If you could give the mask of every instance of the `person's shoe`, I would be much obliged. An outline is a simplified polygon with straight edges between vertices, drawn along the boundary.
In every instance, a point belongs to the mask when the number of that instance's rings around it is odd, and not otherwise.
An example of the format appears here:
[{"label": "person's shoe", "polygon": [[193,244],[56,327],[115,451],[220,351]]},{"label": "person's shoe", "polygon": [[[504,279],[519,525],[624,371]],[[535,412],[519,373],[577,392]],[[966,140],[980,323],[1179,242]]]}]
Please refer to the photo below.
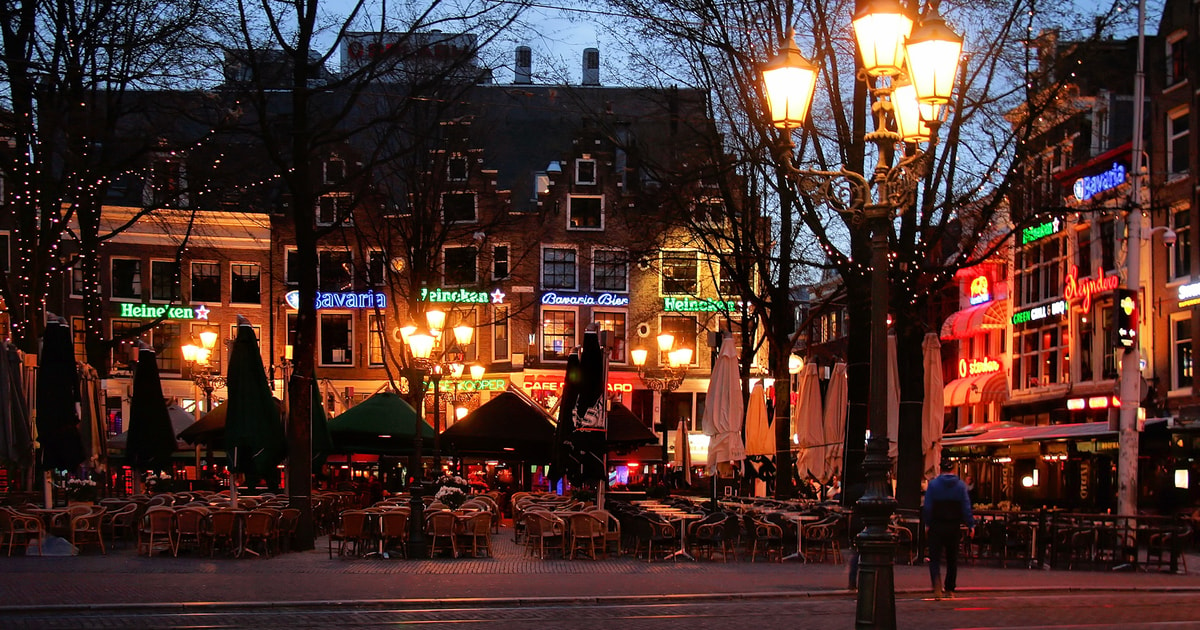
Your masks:
[{"label": "person's shoe", "polygon": [[932,581],[932,587],[933,595],[934,599],[943,599],[943,591],[941,579],[937,578]]},{"label": "person's shoe", "polygon": [[944,599],[954,599],[955,597],[954,591],[946,590],[943,594]]}]

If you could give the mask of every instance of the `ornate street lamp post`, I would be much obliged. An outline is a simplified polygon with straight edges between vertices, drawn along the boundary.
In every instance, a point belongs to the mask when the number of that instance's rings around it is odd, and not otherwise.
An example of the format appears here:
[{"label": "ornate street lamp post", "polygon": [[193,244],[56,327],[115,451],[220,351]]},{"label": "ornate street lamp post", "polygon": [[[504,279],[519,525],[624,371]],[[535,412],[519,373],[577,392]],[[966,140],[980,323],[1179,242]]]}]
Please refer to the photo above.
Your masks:
[{"label": "ornate street lamp post", "polygon": [[204,412],[206,414],[212,411],[212,394],[214,389],[225,385],[225,376],[212,372],[210,360],[211,354],[216,345],[219,334],[211,328],[207,328],[199,333],[201,345],[196,345],[194,341],[190,341],[181,348],[184,361],[189,365],[190,376],[197,388],[204,392],[205,399]]},{"label": "ornate street lamp post", "polygon": [[666,366],[660,369],[658,373],[652,374],[646,371],[645,366],[649,351],[640,347],[630,351],[631,358],[638,371],[639,378],[645,386],[653,391],[658,399],[659,421],[662,437],[662,452],[664,464],[664,479],[665,477],[665,462],[667,461],[668,433],[666,422],[661,413],[662,403],[666,395],[678,389],[682,384],[692,360],[693,350],[689,348],[674,348],[674,336],[664,332],[657,337],[657,343],[660,353],[660,366],[662,355],[667,357]]},{"label": "ornate street lamp post", "polygon": [[[889,488],[890,459],[888,455],[886,346],[888,295],[888,238],[895,216],[913,204],[916,185],[928,167],[930,155],[912,146],[920,142],[935,142],[942,108],[950,100],[963,40],[948,28],[932,3],[917,30],[907,12],[896,0],[871,0],[854,17],[853,26],[863,66],[863,76],[874,93],[875,130],[863,138],[877,145],[879,160],[870,178],[848,170],[830,171],[801,170],[794,166],[791,131],[804,125],[816,84],[817,67],[804,59],[794,42],[794,31],[782,44],[780,54],[765,66],[762,73],[768,113],[774,126],[785,130],[779,152],[780,166],[801,192],[818,202],[831,202],[857,222],[865,221],[872,233],[871,308],[871,358],[869,406],[870,436],[863,465],[868,488],[855,507],[866,527],[857,537],[860,556],[856,626],[862,628],[892,628],[896,627],[892,537],[887,528],[896,505]],[[894,165],[897,145],[910,144]]]},{"label": "ornate street lamp post", "polygon": [[410,324],[400,329],[401,337],[410,355],[409,367],[402,372],[407,383],[410,401],[417,413],[417,421],[414,432],[413,447],[408,466],[410,478],[410,507],[408,557],[424,557],[428,552],[424,531],[424,516],[422,460],[423,438],[421,428],[424,416],[424,398],[429,382],[434,385],[434,419],[435,465],[440,471],[440,408],[441,404],[439,387],[442,376],[446,371],[462,374],[461,362],[465,347],[471,343],[475,329],[464,324],[453,328],[455,345],[443,348],[439,355],[435,356],[434,349],[443,332],[446,315],[443,311],[432,310],[425,312],[429,333],[417,332],[417,327]]}]

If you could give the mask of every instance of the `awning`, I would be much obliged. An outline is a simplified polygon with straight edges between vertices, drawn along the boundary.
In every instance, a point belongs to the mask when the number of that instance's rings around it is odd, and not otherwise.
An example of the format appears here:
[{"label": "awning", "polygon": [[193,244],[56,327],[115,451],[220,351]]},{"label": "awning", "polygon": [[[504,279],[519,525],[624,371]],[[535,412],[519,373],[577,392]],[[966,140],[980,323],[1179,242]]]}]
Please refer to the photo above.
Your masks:
[{"label": "awning", "polygon": [[1002,402],[1009,398],[1007,377],[1005,370],[983,374],[953,380],[944,387],[944,403],[946,407],[956,407],[981,403]]},{"label": "awning", "polygon": [[942,327],[940,335],[941,339],[948,340],[966,338],[985,331],[1005,328],[1009,314],[1007,302],[1002,300],[992,300],[992,301],[955,312],[946,319]]},{"label": "awning", "polygon": [[1107,422],[1084,423],[1013,427],[1009,426],[988,430],[978,434],[962,436],[948,434],[943,437],[943,446],[998,444],[1018,442],[1033,442],[1057,440],[1088,440],[1115,437],[1117,433],[1109,429]]},{"label": "awning", "polygon": [[331,454],[327,457],[326,462],[332,464],[361,463],[378,463],[380,456],[376,454],[370,454],[354,453],[352,454]]}]

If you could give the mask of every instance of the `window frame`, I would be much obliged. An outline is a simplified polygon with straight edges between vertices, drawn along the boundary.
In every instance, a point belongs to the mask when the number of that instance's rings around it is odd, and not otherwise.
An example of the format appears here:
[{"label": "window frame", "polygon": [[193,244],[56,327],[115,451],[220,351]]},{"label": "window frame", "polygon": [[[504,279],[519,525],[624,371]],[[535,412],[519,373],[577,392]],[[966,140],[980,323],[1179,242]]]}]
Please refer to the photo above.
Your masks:
[{"label": "window frame", "polygon": [[[1186,104],[1167,111],[1166,129],[1166,167],[1168,181],[1173,181],[1186,177],[1191,170],[1189,150],[1190,136],[1190,107]],[[1183,145],[1184,151],[1183,158],[1186,162],[1186,169],[1176,170],[1176,143]],[[1186,127],[1183,132],[1176,131],[1176,121],[1182,121]]]},{"label": "window frame", "polygon": [[[260,262],[246,261],[235,261],[230,262],[229,268],[230,288],[230,305],[236,304],[244,306],[253,305],[261,306],[262,300],[262,266]],[[239,266],[246,266],[255,268],[257,271],[257,292],[258,296],[257,300],[253,302],[245,301],[240,301],[234,289],[235,281],[235,275],[234,268]]]},{"label": "window frame", "polygon": [[[470,162],[468,156],[461,153],[452,153],[447,157],[446,166],[446,177],[447,181],[456,182],[461,182],[468,181],[470,174]],[[462,176],[458,176],[454,168],[455,163],[461,163]]]},{"label": "window frame", "polygon": [[[195,304],[199,303],[210,304],[222,304],[221,265],[219,261],[201,260],[190,260],[188,268],[189,291],[188,296],[189,303]],[[216,299],[197,298],[195,280],[197,276],[196,271],[196,265],[210,265],[216,268]]]},{"label": "window frame", "polygon": [[[344,247],[319,247],[317,253],[317,290],[320,292],[340,292],[353,291],[355,286],[354,270],[356,265],[354,257],[354,252]],[[321,271],[324,264],[322,260],[323,255],[331,253],[344,254],[347,258],[350,269],[346,271],[345,278],[348,280],[349,286],[345,288],[339,287],[331,289],[326,287],[324,283],[327,279],[322,277]]]},{"label": "window frame", "polygon": [[[1170,395],[1190,395],[1194,380],[1195,356],[1191,351],[1194,347],[1191,337],[1191,312],[1190,310],[1177,312],[1169,314],[1169,330],[1170,350],[1168,357],[1170,376]],[[1191,363],[1192,381],[1185,384],[1181,382],[1180,366],[1177,360],[1182,342],[1177,333],[1179,324],[1185,323],[1189,333],[1189,337],[1186,342],[1189,349],[1189,354]]]},{"label": "window frame", "polygon": [[[659,256],[659,275],[658,289],[660,297],[677,296],[696,296],[699,290],[700,252],[694,249],[677,248],[660,249]],[[691,280],[692,286],[690,291],[675,291],[667,292],[666,287],[667,277],[666,273],[668,258],[668,253],[681,254],[690,253],[694,266],[694,272]],[[682,255],[678,258],[682,261]],[[672,278],[673,282],[678,280]],[[672,255],[671,259],[676,258]]]},{"label": "window frame", "polygon": [[[510,244],[506,242],[492,244],[491,250],[492,254],[491,266],[491,279],[495,281],[502,281],[510,278],[512,273],[511,264],[511,254],[512,250]],[[506,270],[503,275],[497,274],[497,267],[502,258]],[[504,252],[502,257],[498,253],[502,248]]]},{"label": "window frame", "polygon": [[[629,327],[630,317],[627,309],[592,308],[592,322],[597,324],[597,330],[609,330],[613,333],[612,338],[613,343],[609,355],[611,363],[624,365],[629,363]],[[622,318],[621,326],[624,330],[623,334],[617,334],[616,330],[611,330],[602,325],[598,318],[603,315],[617,316]]]},{"label": "window frame", "polygon": [[[579,261],[578,250],[573,246],[554,244],[543,244],[541,247],[541,255],[539,265],[539,283],[542,290],[547,291],[578,291],[579,283]],[[570,287],[562,286],[552,286],[547,283],[546,265],[547,263],[546,256],[548,251],[555,251],[570,252],[571,256],[570,264],[572,269],[572,283]]]},{"label": "window frame", "polygon": [[[143,274],[142,269],[142,258],[123,256],[110,256],[109,261],[109,295],[111,299],[126,300],[142,300],[144,293],[142,278]],[[121,295],[116,292],[117,289],[115,269],[115,264],[121,261],[131,261],[136,263],[136,272],[133,281],[134,286],[133,291],[134,295]]]},{"label": "window frame", "polygon": [[[509,305],[492,305],[491,345],[492,349],[491,354],[493,363],[505,362],[510,363],[512,359],[511,342],[512,326],[509,318],[510,310]],[[499,335],[501,330],[505,331],[503,336]]]},{"label": "window frame", "polygon": [[383,313],[367,312],[368,326],[367,361],[368,367],[383,367],[387,361],[384,352],[385,345],[383,337],[387,330],[387,316]]},{"label": "window frame", "polygon": [[[604,231],[606,222],[605,211],[605,202],[604,195],[586,194],[572,194],[568,196],[568,207],[566,215],[566,229],[569,231],[582,231],[593,232]],[[597,211],[598,217],[597,225],[574,225],[575,209],[575,200],[598,200],[599,207]]]},{"label": "window frame", "polygon": [[[174,260],[155,258],[149,260],[151,280],[150,281],[150,294],[148,302],[153,303],[165,303],[179,302],[182,298],[181,278],[182,274],[179,264]],[[174,289],[169,297],[161,297],[155,294],[158,287],[157,281],[160,275],[156,272],[156,266],[165,265],[175,265],[174,276]]]},{"label": "window frame", "polygon": [[[342,192],[328,192],[319,196],[316,203],[314,215],[315,225],[319,227],[344,226],[354,226],[353,209],[353,197],[350,193]],[[325,199],[334,199],[333,214],[332,220],[327,220],[323,203]]]},{"label": "window frame", "polygon": [[[299,267],[298,257],[299,255],[298,248],[294,247],[286,247],[284,253],[284,285],[289,286],[298,287],[299,281],[298,277],[293,279],[293,271],[298,273]],[[297,260],[293,261],[293,256],[297,256]]]},{"label": "window frame", "polygon": [[[461,287],[476,286],[479,282],[479,248],[474,245],[466,245],[448,244],[443,246],[441,254],[441,267],[443,286],[450,287]],[[453,251],[466,250],[472,251],[470,270],[470,278],[451,278],[449,262],[449,253]]]},{"label": "window frame", "polygon": [[[1182,283],[1191,279],[1191,249],[1190,242],[1194,232],[1190,224],[1191,212],[1187,203],[1170,208],[1168,212],[1170,227],[1176,234],[1176,242],[1170,245],[1170,251],[1168,255],[1168,285]],[[1181,227],[1177,220],[1179,216],[1184,216],[1188,222]]]},{"label": "window frame", "polygon": [[[466,224],[479,222],[479,201],[478,196],[475,191],[448,191],[442,192],[439,198],[439,206],[443,223],[448,224]],[[451,218],[447,212],[446,207],[446,199],[449,197],[462,197],[470,195],[471,199],[471,213],[470,218],[464,219]]]},{"label": "window frame", "polygon": [[[628,253],[624,250],[613,248],[597,247],[592,249],[591,256],[591,284],[593,291],[625,294],[629,293],[629,266]],[[622,288],[602,288],[598,280],[601,276],[597,275],[597,270],[603,265],[613,265],[618,264],[623,268],[622,279]],[[618,263],[608,262],[598,262],[597,257],[603,254],[616,254],[620,260]]]},{"label": "window frame", "polygon": [[[598,175],[597,160],[589,156],[586,156],[575,159],[575,174],[574,183],[577,185],[596,185],[598,182]],[[591,178],[586,180],[583,176],[585,170],[580,168],[586,165],[590,165],[591,173]]]},{"label": "window frame", "polygon": [[[367,250],[367,263],[365,269],[366,274],[364,280],[367,287],[374,289],[382,288],[387,286],[387,282],[388,270],[390,266],[390,260],[385,250],[378,248],[372,248]],[[378,265],[378,277],[376,277],[376,268]]]},{"label": "window frame", "polygon": [[[569,354],[579,343],[579,308],[570,306],[543,306],[539,313],[539,320],[541,324],[538,328],[538,356],[542,362],[565,363]],[[546,323],[546,317],[547,313],[562,313],[571,317],[572,323],[571,344],[564,344],[563,351],[556,356],[547,356],[547,332],[550,328]],[[553,336],[557,337],[562,336],[565,342],[566,334]]]},{"label": "window frame", "polygon": [[[1188,80],[1187,53],[1187,30],[1180,29],[1172,32],[1164,38],[1164,74],[1166,87],[1164,91],[1168,91]],[[1184,42],[1181,52],[1183,53],[1181,61],[1176,52],[1179,42]]]},{"label": "window frame", "polygon": [[[658,321],[659,334],[670,333],[676,338],[671,350],[676,350],[683,347],[689,347],[693,350],[691,362],[687,366],[692,367],[698,365],[700,351],[699,344],[701,343],[700,336],[701,325],[698,316],[679,313],[660,313]],[[693,330],[690,344],[681,344],[678,335],[673,331],[668,330],[663,326],[666,320],[690,320],[693,325]],[[669,366],[669,356],[656,348],[660,368]]]},{"label": "window frame", "polygon": [[[318,321],[317,326],[317,346],[318,350],[317,357],[319,367],[354,368],[355,319],[352,311],[344,310],[322,309],[317,312]],[[342,349],[349,355],[346,361],[341,363],[332,362],[326,360],[324,321],[327,317],[345,317],[348,324],[347,335],[348,347]],[[330,347],[330,359],[335,348]]]}]

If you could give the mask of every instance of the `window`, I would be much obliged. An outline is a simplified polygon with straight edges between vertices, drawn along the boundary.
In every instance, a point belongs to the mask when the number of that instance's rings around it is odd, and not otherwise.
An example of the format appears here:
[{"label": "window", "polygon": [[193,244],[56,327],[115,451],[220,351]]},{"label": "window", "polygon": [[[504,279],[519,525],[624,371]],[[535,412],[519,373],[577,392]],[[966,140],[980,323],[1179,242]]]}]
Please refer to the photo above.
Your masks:
[{"label": "window", "polygon": [[569,211],[568,228],[583,230],[603,230],[602,196],[571,196],[569,200]]},{"label": "window", "polygon": [[[1116,233],[1116,221],[1110,218],[1102,219],[1098,224],[1100,244],[1101,248],[1101,258],[1100,263],[1105,271],[1112,271],[1116,270],[1116,252],[1118,248]],[[1095,270],[1085,270],[1080,268],[1080,276],[1095,274]]]},{"label": "window", "polygon": [[183,192],[186,183],[183,162],[177,159],[160,159],[153,160],[149,179],[146,183],[146,188],[143,194],[143,203],[147,206],[162,206],[183,208],[188,206],[187,197]]},{"label": "window", "polygon": [[288,249],[285,254],[285,284],[292,286],[298,285],[299,281],[299,258],[297,249]]},{"label": "window", "polygon": [[1175,280],[1190,278],[1191,267],[1190,262],[1190,210],[1185,206],[1184,208],[1175,210],[1171,212],[1172,228],[1176,234],[1176,242],[1171,247],[1170,279]]},{"label": "window", "polygon": [[84,288],[85,284],[84,279],[83,261],[81,257],[77,257],[69,270],[70,278],[70,293],[71,297],[81,297],[84,293]]},{"label": "window", "polygon": [[179,277],[180,269],[179,264],[173,261],[151,261],[151,301],[176,301],[180,298],[179,291],[180,286]]},{"label": "window", "polygon": [[191,262],[191,283],[190,302],[195,303],[204,303],[208,302],[221,303],[221,289],[219,273],[220,265],[214,262]]},{"label": "window", "polygon": [[623,312],[593,312],[594,321],[601,331],[607,331],[611,332],[610,341],[611,346],[610,358],[611,362],[626,363],[627,315]]},{"label": "window", "polygon": [[1093,269],[1091,251],[1092,241],[1090,223],[1077,231],[1077,248],[1076,265],[1082,275],[1088,275]]},{"label": "window", "polygon": [[[693,364],[697,359],[698,355],[697,348],[697,319],[692,316],[663,316],[660,320],[660,326],[661,332],[673,335],[674,339],[672,349],[689,348],[693,350]],[[666,353],[660,353],[659,364],[664,366],[669,365]]]},{"label": "window", "polygon": [[1166,46],[1166,63],[1167,79],[1166,84],[1170,86],[1186,80],[1188,69],[1187,59],[1188,55],[1186,31],[1177,31],[1167,37]]},{"label": "window", "polygon": [[383,287],[386,283],[387,256],[385,252],[381,250],[371,250],[368,252],[367,281],[367,285],[371,287]]},{"label": "window", "polygon": [[698,264],[697,253],[693,251],[667,250],[661,253],[661,294],[666,295],[695,295],[697,291]]},{"label": "window", "polygon": [[297,341],[298,315],[294,313],[289,313],[287,316],[286,327],[287,325],[286,338],[286,345],[297,346]]},{"label": "window", "polygon": [[1191,388],[1193,380],[1191,318],[1175,319],[1171,321],[1172,347],[1171,368],[1172,378],[1171,389],[1177,389]]},{"label": "window", "polygon": [[1189,169],[1189,148],[1188,144],[1190,112],[1186,106],[1168,113],[1167,133],[1168,137],[1168,150],[1167,163],[1169,174],[1174,175],[1186,174]]},{"label": "window", "polygon": [[453,193],[443,193],[442,198],[443,218],[446,223],[465,222],[477,222],[475,193],[471,192],[455,192]]},{"label": "window", "polygon": [[574,249],[565,248],[543,247],[542,277],[542,289],[554,289],[575,290],[577,286],[576,269],[576,253]]},{"label": "window", "polygon": [[158,369],[163,372],[180,372],[182,368],[182,360],[181,323],[177,321],[163,321],[151,330],[151,345],[156,353]]},{"label": "window", "polygon": [[351,315],[347,313],[341,313],[319,312],[319,332],[320,362],[321,366],[353,366],[352,350],[353,346],[353,320]]},{"label": "window", "polygon": [[372,313],[368,315],[369,330],[368,345],[368,361],[370,366],[380,366],[384,365],[384,342],[383,338],[386,328],[386,319],[384,315]]},{"label": "window", "polygon": [[1034,328],[1014,333],[1013,371],[1013,389],[1027,389],[1069,382],[1068,351],[1064,344],[1068,337],[1066,323],[1056,323],[1051,325],[1038,328]]},{"label": "window", "polygon": [[576,345],[576,312],[571,310],[542,309],[542,359],[549,361],[565,361],[567,356]]},{"label": "window", "polygon": [[112,362],[113,367],[123,367],[127,369],[131,369],[136,358],[137,342],[143,338],[141,334],[134,332],[143,324],[136,320],[118,320],[114,319],[111,323],[112,340],[116,342],[113,347]]},{"label": "window", "polygon": [[600,291],[626,292],[628,290],[626,253],[618,250],[594,250],[593,255],[593,290]]},{"label": "window", "polygon": [[72,343],[76,360],[79,362],[87,363],[86,342],[86,327],[84,317],[71,317],[72,337]]},{"label": "window", "polygon": [[493,306],[492,345],[493,361],[510,361],[510,347],[509,310],[507,306]]},{"label": "window", "polygon": [[509,258],[509,245],[494,245],[492,250],[493,254],[492,267],[492,278],[496,280],[508,279],[510,273]]},{"label": "window", "polygon": [[468,177],[468,160],[465,156],[459,155],[452,155],[447,162],[447,179],[451,181],[465,181]]},{"label": "window", "polygon": [[345,250],[320,250],[318,254],[318,290],[326,292],[338,292],[351,290],[353,286],[353,269],[351,253]]},{"label": "window", "polygon": [[140,260],[136,259],[130,259],[112,258],[111,263],[111,298],[140,299],[142,295]]},{"label": "window", "polygon": [[11,270],[10,241],[10,236],[8,232],[0,232],[0,272],[7,273]]},{"label": "window", "polygon": [[575,183],[586,185],[597,184],[596,162],[594,159],[582,158],[584,159],[577,159],[575,163],[576,167],[576,178]]},{"label": "window", "polygon": [[318,199],[318,204],[316,210],[316,221],[318,226],[330,226],[335,224],[352,225],[352,197],[344,194],[324,195]]},{"label": "window", "polygon": [[260,269],[258,263],[231,263],[231,288],[230,299],[231,303],[246,304],[261,304],[261,298]]},{"label": "window", "polygon": [[728,299],[734,296],[740,296],[741,294],[737,287],[737,283],[733,272],[727,264],[722,264],[717,263],[717,288],[719,296],[724,299]]},{"label": "window", "polygon": [[[1065,240],[1061,235],[1046,238],[1017,250],[1015,257],[1014,271],[1016,290],[1016,303],[1020,306],[1033,306],[1061,295],[1062,290],[1063,266],[1065,255]],[[1081,275],[1088,273],[1082,270]]]},{"label": "window", "polygon": [[1103,379],[1117,379],[1120,368],[1120,356],[1117,352],[1113,332],[1114,305],[1110,302],[1096,305],[1093,310],[1098,313],[1102,332],[1099,339],[1103,346],[1101,373]]},{"label": "window", "polygon": [[445,285],[450,286],[474,285],[477,281],[477,249],[471,245],[464,247],[446,247],[443,251]]},{"label": "window", "polygon": [[330,185],[336,185],[344,182],[346,175],[346,162],[338,157],[334,157],[324,162],[324,179],[324,183]]}]

